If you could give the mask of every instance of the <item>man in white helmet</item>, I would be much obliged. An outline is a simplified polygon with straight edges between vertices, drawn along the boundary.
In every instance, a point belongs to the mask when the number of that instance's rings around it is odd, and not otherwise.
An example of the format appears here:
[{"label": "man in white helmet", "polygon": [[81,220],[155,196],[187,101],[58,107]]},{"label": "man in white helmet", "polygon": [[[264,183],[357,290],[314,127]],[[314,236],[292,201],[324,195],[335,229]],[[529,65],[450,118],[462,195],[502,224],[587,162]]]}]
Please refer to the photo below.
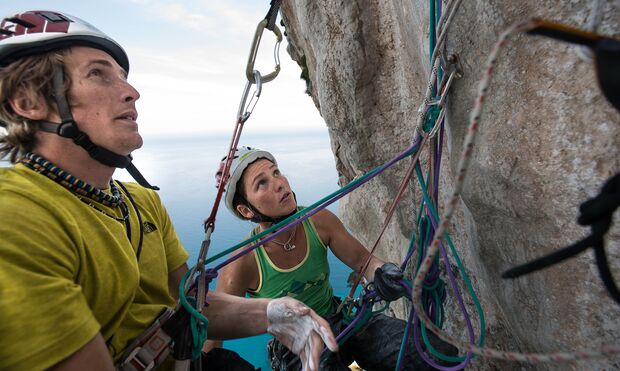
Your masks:
[{"label": "man in white helmet", "polygon": [[[0,314],[0,369],[19,370],[57,369],[62,370],[144,370],[163,363],[162,368],[169,368],[164,337],[148,337],[145,332],[167,308],[175,307],[180,280],[188,269],[186,263],[188,257],[157,194],[131,163],[130,153],[142,146],[135,104],[140,95],[127,81],[129,66],[127,55],[116,42],[89,24],[69,15],[51,11],[29,11],[2,19],[0,26],[0,120],[5,131],[0,136],[0,157],[8,157],[14,166],[0,170]],[[294,300],[252,300],[210,292],[209,304],[204,313],[209,319],[208,336],[216,339],[248,336],[270,331],[297,350],[305,361],[305,369],[316,369],[323,340],[332,348],[336,347],[327,323],[304,305]],[[112,177],[116,168],[127,168],[140,184],[115,182]],[[134,339],[149,340],[139,346],[130,345]]]},{"label": "man in white helmet", "polygon": [[[221,270],[216,290],[235,295],[268,298],[293,297],[303,302],[332,323],[334,332],[342,330],[342,314],[336,312],[339,302],[334,296],[329,277],[328,250],[357,273],[369,258],[369,263],[363,277],[371,283],[379,299],[387,302],[397,300],[406,293],[401,281],[404,276],[400,267],[393,263],[385,262],[372,254],[353,236],[346,229],[338,217],[326,209],[313,213],[311,217],[229,264]],[[251,235],[260,233],[301,210],[286,177],[282,174],[275,158],[270,152],[250,147],[241,147],[235,152],[225,190],[225,202],[228,209],[238,218],[258,223]],[[340,348],[339,352],[325,359],[320,366],[320,370],[345,370],[354,360],[361,368],[375,371],[395,369],[406,325],[405,321],[380,314],[373,314]],[[285,344],[275,341],[270,344],[269,353],[272,369],[282,371],[299,369],[300,361]],[[402,370],[427,370],[434,369],[416,353],[413,337],[409,337],[408,352],[403,357]],[[457,354],[457,349],[429,332],[428,337],[436,349],[451,356]],[[220,183],[225,157],[215,179]],[[221,346],[219,342],[210,342],[205,349]]]}]

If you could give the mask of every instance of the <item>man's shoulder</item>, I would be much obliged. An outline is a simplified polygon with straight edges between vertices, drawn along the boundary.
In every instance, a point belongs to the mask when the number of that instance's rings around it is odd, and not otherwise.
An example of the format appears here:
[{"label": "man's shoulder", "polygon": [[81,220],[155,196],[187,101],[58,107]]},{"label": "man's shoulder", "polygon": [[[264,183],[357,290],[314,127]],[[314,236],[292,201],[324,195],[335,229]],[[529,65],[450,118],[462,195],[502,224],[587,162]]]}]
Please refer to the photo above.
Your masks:
[{"label": "man's shoulder", "polygon": [[0,167],[0,186],[7,184],[7,183],[15,181],[16,179],[20,179],[22,177],[20,176],[21,172],[14,166],[11,166],[7,167]]},{"label": "man's shoulder", "polygon": [[14,167],[0,168],[0,198],[6,198],[15,199],[16,202],[20,200],[27,201],[33,201],[42,198],[51,198],[46,195],[57,187],[62,188],[49,179],[39,174],[23,168],[16,166]]},{"label": "man's shoulder", "polygon": [[37,223],[43,220],[48,221],[52,220],[63,221],[69,216],[66,211],[67,202],[73,199],[78,202],[77,198],[73,197],[65,188],[46,177],[27,169],[15,168],[0,168],[0,219],[5,227],[23,223]]}]

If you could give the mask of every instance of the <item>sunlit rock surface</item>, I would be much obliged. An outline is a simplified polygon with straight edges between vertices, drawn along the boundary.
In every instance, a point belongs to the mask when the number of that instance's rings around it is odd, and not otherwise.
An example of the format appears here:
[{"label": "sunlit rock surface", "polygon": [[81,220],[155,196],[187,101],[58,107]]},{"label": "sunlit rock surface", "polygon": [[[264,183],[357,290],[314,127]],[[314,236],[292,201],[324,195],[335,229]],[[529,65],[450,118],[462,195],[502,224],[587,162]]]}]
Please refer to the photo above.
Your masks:
[{"label": "sunlit rock surface", "polygon": [[[599,92],[592,63],[580,58],[578,47],[543,38],[523,35],[513,37],[500,58],[490,90],[465,187],[450,233],[484,308],[487,322],[487,346],[525,352],[568,351],[620,343],[620,306],[611,300],[600,282],[591,251],[550,269],[511,282],[499,278],[505,269],[566,246],[588,234],[588,230],[576,224],[579,203],[596,195],[605,179],[620,171],[620,116]],[[429,76],[428,1],[332,0],[288,0],[281,6],[292,58],[299,62],[309,93],[328,126],[341,186],[386,161],[412,143],[416,116]],[[512,23],[533,17],[541,17],[584,28],[592,17],[593,0],[554,1],[465,0],[449,30],[446,53],[458,55],[464,76],[453,85],[448,108],[440,185],[440,206],[449,197],[479,77],[487,56],[499,33]],[[373,245],[408,164],[403,163],[342,200],[340,210],[346,225],[368,246]],[[379,256],[401,262],[411,234],[420,197],[419,186],[414,180],[379,246]],[[510,363],[477,357],[469,368],[484,370],[611,370],[620,368],[620,358],[555,366]],[[614,1],[602,1],[604,8],[598,31],[617,37],[620,33],[620,12]],[[620,216],[616,213],[614,226],[607,238],[607,251],[616,279],[620,283]],[[467,339],[463,318],[451,293],[446,305],[448,318],[445,328],[451,333]],[[395,315],[402,317],[406,309],[402,302],[391,305]],[[423,150],[422,162],[427,169],[428,149]]]}]

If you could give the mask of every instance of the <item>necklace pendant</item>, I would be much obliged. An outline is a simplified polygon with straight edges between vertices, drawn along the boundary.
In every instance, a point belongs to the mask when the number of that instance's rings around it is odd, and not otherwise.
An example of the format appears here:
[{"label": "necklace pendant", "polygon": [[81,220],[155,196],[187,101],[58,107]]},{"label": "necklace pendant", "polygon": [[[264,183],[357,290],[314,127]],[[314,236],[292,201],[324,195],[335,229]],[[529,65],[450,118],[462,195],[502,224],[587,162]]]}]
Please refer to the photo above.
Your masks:
[{"label": "necklace pendant", "polygon": [[297,247],[293,244],[288,244],[288,243],[284,245],[283,244],[283,249],[288,252],[291,251]]}]

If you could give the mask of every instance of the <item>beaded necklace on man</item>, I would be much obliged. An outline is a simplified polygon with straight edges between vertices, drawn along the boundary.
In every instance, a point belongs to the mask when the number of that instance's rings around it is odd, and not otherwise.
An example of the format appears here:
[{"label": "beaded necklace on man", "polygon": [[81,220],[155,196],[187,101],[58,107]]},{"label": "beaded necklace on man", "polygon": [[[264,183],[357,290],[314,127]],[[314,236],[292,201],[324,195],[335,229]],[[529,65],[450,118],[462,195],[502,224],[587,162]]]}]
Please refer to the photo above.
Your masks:
[{"label": "beaded necklace on man", "polygon": [[[60,185],[71,191],[78,199],[95,210],[119,222],[123,222],[125,226],[127,237],[131,244],[131,224],[129,216],[129,209],[124,196],[120,191],[113,180],[110,180],[110,194],[72,175],[41,156],[28,152],[20,161],[25,166],[53,180]],[[122,183],[118,182],[130,201],[137,214],[140,230],[140,237],[136,255],[139,260],[143,239],[143,229],[141,216],[137,206],[127,189]],[[93,201],[109,207],[120,209],[122,216],[120,217],[111,214],[96,206]]]}]

